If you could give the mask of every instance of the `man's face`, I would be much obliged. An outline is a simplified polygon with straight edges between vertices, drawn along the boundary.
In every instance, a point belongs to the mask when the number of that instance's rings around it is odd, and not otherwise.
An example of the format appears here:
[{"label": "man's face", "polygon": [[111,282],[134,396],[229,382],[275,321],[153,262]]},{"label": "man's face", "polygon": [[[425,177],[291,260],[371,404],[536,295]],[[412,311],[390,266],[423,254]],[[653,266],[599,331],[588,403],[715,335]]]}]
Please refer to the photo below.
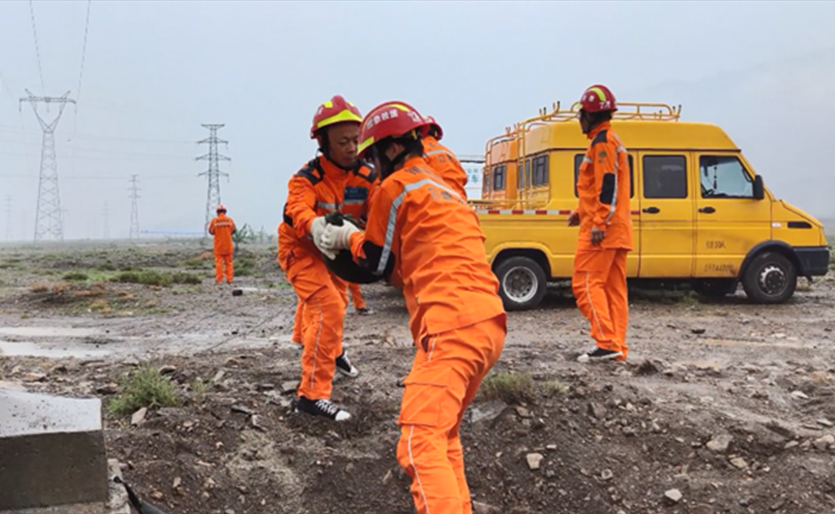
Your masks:
[{"label": "man's face", "polygon": [[347,168],[355,164],[357,160],[357,154],[359,131],[359,125],[355,123],[341,123],[328,127],[326,136],[328,140],[330,152],[330,157],[337,165]]},{"label": "man's face", "polygon": [[588,112],[581,110],[579,114],[579,118],[581,129],[584,134],[588,134],[590,129],[590,116]]}]

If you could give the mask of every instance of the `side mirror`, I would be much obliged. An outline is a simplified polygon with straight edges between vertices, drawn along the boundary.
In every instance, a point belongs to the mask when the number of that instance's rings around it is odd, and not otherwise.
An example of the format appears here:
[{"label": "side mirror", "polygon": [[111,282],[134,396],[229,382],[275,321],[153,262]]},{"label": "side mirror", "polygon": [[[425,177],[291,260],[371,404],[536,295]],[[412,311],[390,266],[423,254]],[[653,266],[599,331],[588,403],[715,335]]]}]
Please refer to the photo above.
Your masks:
[{"label": "side mirror", "polygon": [[764,183],[761,175],[756,175],[754,179],[753,186],[753,198],[756,200],[763,200],[765,196],[764,189]]}]

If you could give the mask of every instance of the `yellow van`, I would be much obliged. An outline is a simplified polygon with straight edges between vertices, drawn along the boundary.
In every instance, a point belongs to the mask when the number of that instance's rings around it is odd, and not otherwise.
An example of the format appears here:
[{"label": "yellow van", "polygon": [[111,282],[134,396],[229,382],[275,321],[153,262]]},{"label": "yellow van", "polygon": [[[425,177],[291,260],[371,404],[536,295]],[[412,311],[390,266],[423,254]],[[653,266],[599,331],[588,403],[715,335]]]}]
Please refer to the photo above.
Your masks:
[{"label": "yellow van", "polygon": [[[634,227],[633,249],[628,259],[628,278],[690,283],[698,293],[715,298],[734,292],[740,282],[750,300],[757,303],[782,303],[792,298],[798,276],[813,277],[827,274],[829,253],[822,223],[800,209],[776,198],[728,135],[717,125],[680,121],[681,108],[663,104],[621,103],[611,124],[628,150],[631,178],[631,210]],[[519,177],[516,198],[474,203],[486,240],[486,251],[500,283],[500,293],[508,311],[534,308],[545,295],[547,282],[571,278],[578,228],[565,226],[568,215],[577,205],[576,180],[588,143],[577,122],[577,104],[564,111],[556,103],[553,110],[516,125],[512,132],[518,150],[517,169],[526,169]]]}]

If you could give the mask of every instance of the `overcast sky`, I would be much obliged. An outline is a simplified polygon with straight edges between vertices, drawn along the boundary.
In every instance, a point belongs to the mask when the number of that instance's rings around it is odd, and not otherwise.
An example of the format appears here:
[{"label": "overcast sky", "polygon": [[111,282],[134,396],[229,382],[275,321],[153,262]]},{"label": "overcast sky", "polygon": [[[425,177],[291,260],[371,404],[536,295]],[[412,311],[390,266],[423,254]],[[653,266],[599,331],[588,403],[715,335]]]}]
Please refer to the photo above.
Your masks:
[{"label": "overcast sky", "polygon": [[817,216],[834,215],[835,168],[831,154],[835,105],[835,1],[645,2],[432,2],[104,1],[92,1],[83,75],[80,70],[88,1],[32,1],[43,81],[41,82],[29,1],[0,1],[0,240],[6,235],[6,196],[12,197],[13,239],[33,239],[42,131],[29,105],[17,106],[27,87],[37,95],[60,96],[69,89],[79,105],[67,107],[56,133],[62,207],[65,211],[65,239],[103,237],[105,202],[110,237],[127,237],[129,225],[128,175],[140,175],[139,221],[143,230],[202,230],[206,201],[205,162],[193,160],[208,149],[195,143],[209,135],[203,123],[225,123],[218,135],[230,142],[220,150],[233,160],[221,166],[230,176],[221,182],[222,199],[235,221],[273,232],[280,221],[289,177],[316,152],[308,133],[315,107],[338,92],[366,111],[384,100],[401,99],[436,117],[445,129],[445,142],[459,154],[482,154],[485,140],[556,100],[570,105],[590,83],[608,84],[620,100],[683,103],[683,119],[718,123],[727,130],[774,193]]}]

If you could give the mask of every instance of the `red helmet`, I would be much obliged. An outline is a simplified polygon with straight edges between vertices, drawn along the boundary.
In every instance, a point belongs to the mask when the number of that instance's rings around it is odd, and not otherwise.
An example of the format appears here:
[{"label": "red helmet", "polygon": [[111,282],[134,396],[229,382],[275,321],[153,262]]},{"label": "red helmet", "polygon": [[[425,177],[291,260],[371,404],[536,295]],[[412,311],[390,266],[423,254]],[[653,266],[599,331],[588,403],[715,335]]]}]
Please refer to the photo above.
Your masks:
[{"label": "red helmet", "polygon": [[222,204],[218,204],[216,208],[216,212],[226,212],[227,210],[225,206],[221,203]]},{"label": "red helmet", "polygon": [[317,131],[334,124],[345,122],[354,122],[358,124],[363,120],[359,110],[350,102],[346,100],[340,95],[335,95],[329,100],[320,105],[314,116],[310,134],[311,139],[315,139]]},{"label": "red helmet", "polygon": [[424,115],[424,119],[427,123],[427,131],[434,129],[437,133],[437,140],[441,140],[443,136],[443,130],[434,118],[430,115]]},{"label": "red helmet", "polygon": [[586,89],[582,96],[580,101],[581,109],[587,112],[617,111],[617,107],[615,97],[611,91],[606,86],[597,84]]},{"label": "red helmet", "polygon": [[427,123],[423,116],[415,109],[406,103],[397,101],[390,101],[379,105],[370,111],[363,120],[360,128],[358,153],[362,158],[365,151],[375,144],[388,137],[399,137],[405,135],[414,130],[421,129],[418,135],[422,135]]}]

